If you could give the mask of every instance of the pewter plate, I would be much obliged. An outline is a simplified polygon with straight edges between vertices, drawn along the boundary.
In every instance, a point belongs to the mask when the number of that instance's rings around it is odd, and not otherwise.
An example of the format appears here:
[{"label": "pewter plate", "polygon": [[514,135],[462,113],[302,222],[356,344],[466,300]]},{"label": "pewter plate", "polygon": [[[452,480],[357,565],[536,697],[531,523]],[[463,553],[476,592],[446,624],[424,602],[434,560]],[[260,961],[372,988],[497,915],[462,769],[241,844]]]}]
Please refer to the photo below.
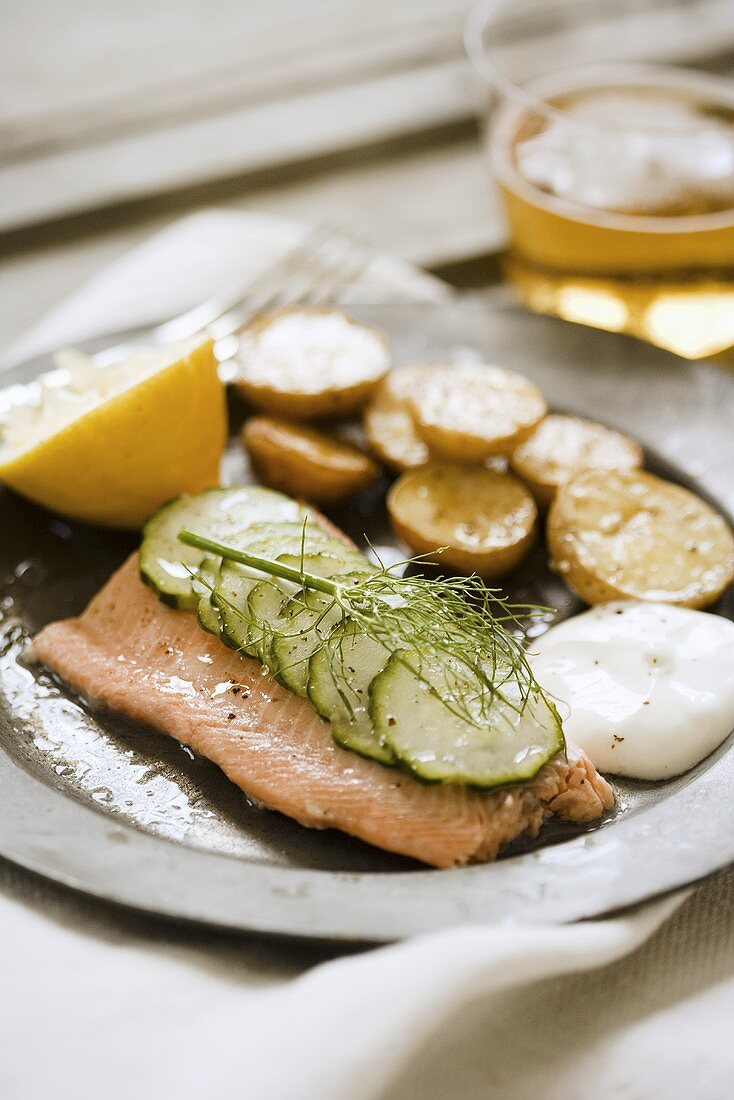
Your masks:
[{"label": "pewter plate", "polygon": [[[551,823],[535,845],[517,845],[495,864],[450,871],[431,871],[333,832],[308,831],[279,815],[254,807],[215,767],[157,733],[110,715],[94,713],[45,673],[23,663],[28,637],[50,620],[78,612],[135,543],[130,537],[71,525],[5,492],[0,493],[0,614],[0,854],[51,879],[104,899],[174,918],[248,931],[344,941],[387,941],[464,921],[572,921],[633,904],[709,874],[734,861],[734,754],[729,741],[691,773],[664,784],[616,783],[617,808],[609,818],[587,831]],[[453,305],[362,308],[353,312],[388,331],[398,360],[498,361],[528,374],[542,387],[554,408],[594,417],[637,436],[647,448],[649,467],[696,489],[730,516],[734,509],[734,376],[712,366],[688,364],[631,340],[509,310]],[[540,549],[505,585],[511,598],[557,607],[556,621],[581,608],[546,565]],[[383,486],[332,517],[358,539],[366,533],[388,556],[398,553],[385,520]],[[247,476],[241,451],[234,443],[225,462],[228,481]],[[6,382],[25,381],[50,365],[40,361],[5,377]],[[734,619],[734,596],[730,592],[714,610]]]}]

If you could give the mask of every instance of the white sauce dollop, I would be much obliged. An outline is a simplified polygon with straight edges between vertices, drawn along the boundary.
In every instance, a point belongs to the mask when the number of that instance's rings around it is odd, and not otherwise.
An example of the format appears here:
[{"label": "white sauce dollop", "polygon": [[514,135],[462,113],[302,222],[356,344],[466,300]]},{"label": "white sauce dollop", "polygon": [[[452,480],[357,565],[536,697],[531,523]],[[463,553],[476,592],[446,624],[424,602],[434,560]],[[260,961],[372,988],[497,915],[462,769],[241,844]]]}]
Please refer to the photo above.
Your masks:
[{"label": "white sauce dollop", "polygon": [[539,682],[558,703],[567,737],[584,750],[601,771],[647,780],[665,779],[685,772],[711,753],[734,729],[734,623],[715,615],[662,604],[621,601],[597,606],[554,627],[533,643],[532,667]]}]

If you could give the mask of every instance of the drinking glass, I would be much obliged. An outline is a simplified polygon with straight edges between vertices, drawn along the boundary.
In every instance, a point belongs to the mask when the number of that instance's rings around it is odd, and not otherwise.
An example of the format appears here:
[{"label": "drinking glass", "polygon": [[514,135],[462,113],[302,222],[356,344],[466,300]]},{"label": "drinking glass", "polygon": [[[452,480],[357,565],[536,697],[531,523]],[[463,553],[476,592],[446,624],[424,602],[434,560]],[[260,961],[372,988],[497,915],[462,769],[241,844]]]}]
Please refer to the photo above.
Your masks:
[{"label": "drinking glass", "polygon": [[465,47],[488,92],[482,127],[490,169],[502,197],[510,234],[503,269],[523,300],[532,309],[614,331],[626,331],[689,358],[729,354],[734,344],[734,81],[725,74],[734,72],[734,7],[731,0],[482,0],[473,10],[466,26]]}]

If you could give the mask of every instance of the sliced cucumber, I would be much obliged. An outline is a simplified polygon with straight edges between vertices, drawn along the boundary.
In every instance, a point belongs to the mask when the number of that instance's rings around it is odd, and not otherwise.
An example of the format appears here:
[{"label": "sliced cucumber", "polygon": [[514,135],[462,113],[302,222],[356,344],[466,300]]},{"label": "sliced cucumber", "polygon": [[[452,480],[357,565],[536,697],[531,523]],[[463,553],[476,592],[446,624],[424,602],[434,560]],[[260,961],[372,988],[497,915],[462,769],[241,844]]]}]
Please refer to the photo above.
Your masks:
[{"label": "sliced cucumber", "polygon": [[[270,602],[273,597],[270,589],[277,589],[280,593],[281,606],[295,592],[294,585],[268,578],[248,567],[227,561],[222,563],[212,599],[219,611],[222,622],[221,638],[229,645],[248,655],[264,658],[262,647],[263,623],[254,617],[249,595],[260,585],[267,586],[267,616],[280,611],[280,604],[274,609]],[[336,572],[353,569],[362,557],[337,538],[315,531],[302,542],[301,531],[291,540],[282,537],[275,526],[269,539],[248,543],[247,550],[281,560],[295,568],[300,568],[301,561],[306,572],[328,567]]]},{"label": "sliced cucumber", "polygon": [[449,663],[435,659],[419,662],[414,653],[395,653],[371,685],[370,712],[376,733],[413,772],[424,780],[445,783],[459,783],[486,788],[527,781],[533,778],[544,764],[563,748],[564,742],[560,718],[554,706],[540,691],[532,692],[522,701],[518,682],[509,673],[483,713],[477,701],[472,707],[471,720],[450,710],[446,704],[453,696],[461,700],[461,707],[472,706],[471,701],[461,689],[461,676]]},{"label": "sliced cucumber", "polygon": [[376,732],[369,710],[370,684],[386,665],[389,655],[384,647],[364,633],[351,621],[335,626],[324,645],[316,650],[310,660],[308,674],[308,697],[321,715],[331,723],[331,731],[336,741],[345,747],[362,755],[386,764],[395,763],[396,756],[384,737]]},{"label": "sliced cucumber", "polygon": [[221,635],[221,618],[218,610],[209,597],[202,597],[197,608],[197,619],[200,627],[205,631],[217,637]]},{"label": "sliced cucumber", "polygon": [[257,523],[295,521],[302,520],[308,514],[307,509],[282,494],[256,486],[241,486],[232,488],[211,489],[194,496],[184,495],[162,508],[145,524],[140,554],[140,571],[142,579],[154,589],[165,604],[176,607],[196,607],[199,598],[192,590],[190,569],[198,569],[204,556],[204,551],[182,544],[177,538],[183,526],[204,533],[213,538],[224,539]]},{"label": "sliced cucumber", "polygon": [[[256,656],[276,674],[280,672],[279,657],[274,653],[275,643],[280,637],[283,630],[288,630],[290,624],[283,618],[286,607],[293,601],[303,601],[304,608],[310,612],[316,598],[320,597],[323,601],[323,610],[315,615],[315,626],[332,601],[328,596],[311,590],[296,590],[295,597],[293,583],[275,578],[269,578],[254,586],[248,597],[247,617],[249,622],[248,649],[251,654]],[[366,572],[372,568],[363,557],[343,544],[334,545],[323,552],[304,557],[300,554],[283,554],[278,556],[278,561],[293,568],[321,577],[327,578],[339,574],[359,575],[357,571]],[[307,659],[305,657],[303,667],[305,695],[305,677],[307,673]],[[332,618],[327,633],[336,618]]]},{"label": "sliced cucumber", "polygon": [[[284,545],[301,548],[304,536],[303,524],[287,522],[275,524],[254,524],[243,532],[236,532],[228,536],[233,544],[240,548],[248,548],[265,556],[272,556],[277,548]],[[219,556],[207,554],[192,581],[192,589],[198,598],[197,613],[200,625],[208,632],[221,636],[222,619],[214,593],[222,564]],[[308,547],[323,547],[324,551],[357,554],[339,540],[314,525],[307,534]],[[253,572],[244,567],[239,567],[243,580],[238,592],[244,605],[252,588],[262,581],[262,574]],[[293,563],[296,567],[300,560],[300,553]],[[234,642],[225,638],[223,640],[239,648]]]},{"label": "sliced cucumber", "polygon": [[[292,591],[294,586],[272,579],[258,583],[248,596],[249,642],[249,651],[272,671],[271,653],[274,629],[282,614],[285,605],[289,598],[288,588]],[[304,559],[310,567],[313,559]]]},{"label": "sliced cucumber", "polygon": [[218,609],[212,602],[212,597],[219,570],[220,560],[217,556],[207,554],[198,569],[196,575],[192,580],[192,588],[199,600],[197,607],[197,615],[200,626],[208,633],[219,636],[221,625],[221,621]]},{"label": "sliced cucumber", "polygon": [[280,634],[273,640],[271,657],[274,670],[283,684],[296,694],[303,697],[307,696],[308,669],[311,656],[341,617],[341,613],[328,595],[311,590],[300,590],[284,607],[280,624]]},{"label": "sliced cucumber", "polygon": [[224,643],[246,655],[254,656],[258,649],[251,645],[255,639],[249,614],[249,596],[252,590],[263,581],[262,575],[258,574],[246,567],[227,561],[222,564],[212,599],[220,617],[220,637]]},{"label": "sliced cucumber", "polygon": [[[341,611],[332,605],[333,601],[328,595],[312,590],[300,590],[286,603],[278,624],[279,630],[272,643],[270,658],[271,666],[283,684],[296,694],[303,697],[307,695],[310,658],[341,618]],[[377,568],[360,556],[358,560],[346,559],[342,562],[320,563],[310,571],[320,576],[327,577],[343,574],[358,578],[366,573],[372,572]]]},{"label": "sliced cucumber", "polygon": [[[221,615],[214,594],[222,563],[218,556],[207,554],[197,572],[191,579],[192,591],[198,601],[196,605],[198,622],[203,629],[222,638],[227,644],[237,645],[221,635]],[[236,532],[226,536],[232,545],[242,549],[250,547],[257,553],[272,557],[274,552],[273,539],[276,545],[297,546],[300,552],[303,535],[302,523],[283,523],[279,524],[255,524],[241,532]],[[308,543],[313,547],[322,547],[330,552],[338,547],[340,554],[344,547],[343,543],[314,526]],[[247,592],[262,580],[262,574],[253,572],[244,567],[239,567],[242,574],[241,598],[246,601]]]},{"label": "sliced cucumber", "polygon": [[[365,559],[361,553],[339,539],[334,539],[327,535],[327,540],[320,545],[317,541],[309,545],[315,549],[303,563],[303,571],[325,578],[341,574],[353,573],[359,575],[373,571],[375,567]],[[301,556],[300,551],[296,553],[285,552],[279,555],[278,560],[292,568],[301,569]]]}]

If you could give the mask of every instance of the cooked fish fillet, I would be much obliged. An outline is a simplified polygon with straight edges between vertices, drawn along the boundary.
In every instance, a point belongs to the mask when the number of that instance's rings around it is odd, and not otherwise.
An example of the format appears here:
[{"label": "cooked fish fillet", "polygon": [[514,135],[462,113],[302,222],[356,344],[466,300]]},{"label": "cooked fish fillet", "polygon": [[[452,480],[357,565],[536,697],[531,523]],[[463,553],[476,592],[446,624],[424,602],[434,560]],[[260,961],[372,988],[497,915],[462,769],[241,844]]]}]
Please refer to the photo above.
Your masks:
[{"label": "cooked fish fillet", "polygon": [[139,578],[137,554],[132,556],[98,593],[81,616],[51,624],[37,634],[31,656],[49,667],[87,698],[170,735],[218,765],[251,798],[312,828],[334,827],[374,845],[441,868],[494,859],[501,847],[522,834],[535,835],[550,814],[581,823],[598,818],[614,802],[610,788],[586,757],[573,746],[546,765],[532,783],[485,793],[458,786],[426,786],[405,773],[362,758],[336,745],[327,726],[308,702],[290,693],[264,674],[256,661],[242,657],[199,629],[194,612],[167,609]]}]

